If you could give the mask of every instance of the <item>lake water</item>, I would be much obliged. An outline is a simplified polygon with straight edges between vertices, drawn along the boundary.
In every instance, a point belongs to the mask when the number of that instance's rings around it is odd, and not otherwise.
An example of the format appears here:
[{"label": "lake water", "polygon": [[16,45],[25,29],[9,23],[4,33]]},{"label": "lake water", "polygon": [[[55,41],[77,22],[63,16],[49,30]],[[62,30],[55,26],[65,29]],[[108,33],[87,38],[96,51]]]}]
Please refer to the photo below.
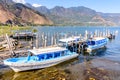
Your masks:
[{"label": "lake water", "polygon": [[[117,61],[117,56],[119,59],[120,54],[119,53],[120,49],[119,44],[120,46],[120,37],[119,33],[120,31],[120,27],[74,27],[76,26],[72,27],[68,27],[70,26],[64,27],[60,27],[54,26],[56,27],[41,27],[37,28],[41,34],[42,32],[47,33],[53,35],[54,33],[58,33],[64,36],[66,34],[70,35],[69,34],[71,35],[69,36],[75,35],[79,35],[80,33],[83,37],[84,35],[86,30],[89,32],[87,33],[92,33],[92,34],[97,30],[99,32],[103,32],[104,34],[107,30],[108,31],[113,34],[115,31],[118,31],[118,34],[117,34],[115,39],[114,40],[110,40],[107,45],[107,49],[100,54],[105,55],[101,57],[112,57],[116,58]],[[102,56],[100,55],[98,54],[98,56]]]},{"label": "lake water", "polygon": [[[100,32],[106,32],[107,29],[110,33],[114,33],[114,31],[118,31],[118,33],[115,39],[114,40],[110,40],[106,46],[107,46],[107,48],[99,51],[96,51],[96,56],[95,54],[94,59],[91,60],[93,60],[97,58],[104,58],[108,60],[117,61],[115,62],[120,62],[120,37],[119,33],[120,31],[120,27],[101,27],[103,26],[99,27],[77,27],[73,26],[61,27],[56,26],[54,27],[45,26],[43,27],[34,27],[42,34],[44,31],[44,34],[49,34],[54,35],[52,34],[58,33],[64,36],[64,35],[69,33],[71,35],[77,35],[82,34],[83,36],[86,30],[90,33],[94,33],[96,30]],[[1,73],[0,71],[0,80],[40,80],[44,79],[45,80],[45,78],[44,76],[44,78],[42,77],[43,78],[39,77],[44,74],[47,74],[47,73],[44,69],[43,72],[40,72],[41,70],[32,71],[20,73],[19,77],[18,74],[16,77],[16,73],[14,73],[11,69],[7,68],[3,68],[1,69],[0,68]],[[84,61],[83,58],[84,60],[83,56],[84,58],[83,54],[82,56],[80,55],[79,57],[68,62],[64,64],[61,64],[57,66],[53,67],[50,68],[52,69],[45,69],[49,71],[61,68],[67,67],[71,64],[75,65],[79,63],[82,63]],[[22,78],[21,77],[23,76],[26,75],[26,77]],[[35,76],[38,75],[39,72],[40,73],[39,76]],[[50,76],[46,75],[46,77],[48,77]],[[2,69],[3,69],[5,70],[2,71]],[[31,79],[28,78],[31,77]],[[46,80],[50,80],[48,79],[46,79]],[[55,80],[57,79],[52,79]]]}]

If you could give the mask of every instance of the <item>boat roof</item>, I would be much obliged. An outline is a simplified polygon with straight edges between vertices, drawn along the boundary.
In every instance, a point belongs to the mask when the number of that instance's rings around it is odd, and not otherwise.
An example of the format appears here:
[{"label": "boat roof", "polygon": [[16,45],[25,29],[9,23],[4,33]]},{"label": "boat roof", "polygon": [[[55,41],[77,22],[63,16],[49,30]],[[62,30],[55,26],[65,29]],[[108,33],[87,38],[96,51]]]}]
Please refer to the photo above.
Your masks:
[{"label": "boat roof", "polygon": [[75,37],[71,37],[58,40],[61,42],[67,43],[75,40],[80,38],[80,36],[73,36]]},{"label": "boat roof", "polygon": [[47,48],[42,48],[29,50],[27,50],[35,55],[41,54],[45,54],[53,52],[64,51],[68,49],[61,47],[45,47]]},{"label": "boat roof", "polygon": [[96,41],[106,39],[105,37],[96,37],[91,40]]}]

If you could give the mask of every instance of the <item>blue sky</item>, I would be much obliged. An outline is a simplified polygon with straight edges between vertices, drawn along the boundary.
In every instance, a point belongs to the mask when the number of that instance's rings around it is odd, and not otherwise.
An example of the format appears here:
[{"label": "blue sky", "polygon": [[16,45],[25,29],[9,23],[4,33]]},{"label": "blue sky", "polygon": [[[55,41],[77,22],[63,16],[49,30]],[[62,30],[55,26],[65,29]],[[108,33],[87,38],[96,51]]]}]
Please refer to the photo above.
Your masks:
[{"label": "blue sky", "polygon": [[27,3],[39,5],[46,6],[48,8],[52,8],[56,6],[62,6],[67,8],[70,7],[84,6],[95,10],[98,12],[111,13],[120,13],[120,0],[15,0],[18,1],[25,1]]}]

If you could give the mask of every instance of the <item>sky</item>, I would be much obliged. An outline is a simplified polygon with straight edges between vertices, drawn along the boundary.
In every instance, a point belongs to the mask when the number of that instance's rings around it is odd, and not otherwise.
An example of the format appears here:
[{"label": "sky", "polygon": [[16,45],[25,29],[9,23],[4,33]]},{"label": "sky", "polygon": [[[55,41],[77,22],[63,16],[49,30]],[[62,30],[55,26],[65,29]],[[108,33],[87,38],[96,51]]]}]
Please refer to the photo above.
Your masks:
[{"label": "sky", "polygon": [[23,3],[29,3],[35,6],[35,7],[40,6],[46,6],[48,8],[52,8],[56,6],[62,6],[66,8],[70,7],[74,7],[81,6],[87,7],[97,11],[97,12],[112,13],[120,13],[120,0],[13,0],[15,1]]}]

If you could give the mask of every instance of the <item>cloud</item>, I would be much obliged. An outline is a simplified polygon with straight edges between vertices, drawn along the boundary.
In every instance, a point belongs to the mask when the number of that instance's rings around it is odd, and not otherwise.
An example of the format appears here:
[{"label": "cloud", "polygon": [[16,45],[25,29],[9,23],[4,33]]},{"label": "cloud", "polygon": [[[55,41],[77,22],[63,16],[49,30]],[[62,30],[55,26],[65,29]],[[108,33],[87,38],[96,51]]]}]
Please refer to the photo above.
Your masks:
[{"label": "cloud", "polygon": [[12,0],[17,3],[21,3],[25,4],[26,3],[25,0]]},{"label": "cloud", "polygon": [[32,6],[37,7],[43,6],[39,4],[32,4]]}]

